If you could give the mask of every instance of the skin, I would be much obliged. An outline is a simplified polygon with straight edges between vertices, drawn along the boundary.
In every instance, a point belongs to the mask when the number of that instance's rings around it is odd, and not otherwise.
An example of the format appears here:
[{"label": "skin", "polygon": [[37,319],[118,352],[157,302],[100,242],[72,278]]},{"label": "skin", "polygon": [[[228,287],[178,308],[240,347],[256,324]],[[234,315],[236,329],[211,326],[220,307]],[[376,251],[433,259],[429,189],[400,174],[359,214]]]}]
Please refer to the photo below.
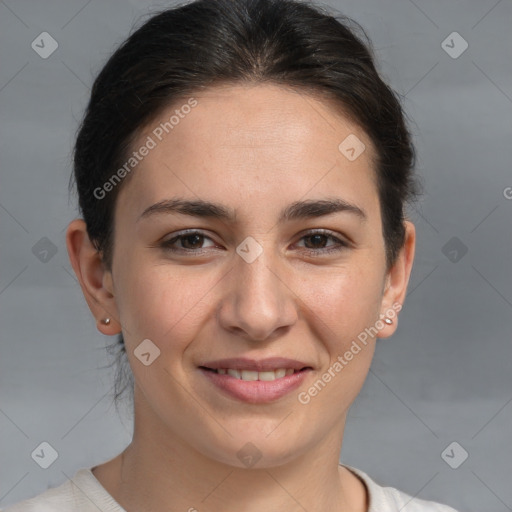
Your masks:
[{"label": "skin", "polygon": [[[336,510],[365,512],[369,505],[363,481],[338,463],[347,413],[367,377],[377,339],[392,336],[399,322],[384,327],[307,405],[297,401],[298,392],[305,391],[345,353],[358,335],[385,315],[395,303],[403,304],[414,258],[415,227],[406,220],[406,241],[395,264],[387,271],[378,196],[372,164],[373,148],[367,135],[325,101],[272,84],[218,86],[194,95],[199,104],[146,156],[120,190],[115,211],[115,233],[112,271],[106,269],[89,239],[82,219],[74,219],[67,228],[67,246],[70,260],[101,333],[113,336],[122,330],[134,379],[135,420],[133,441],[120,455],[94,468],[93,475],[127,511],[171,510],[226,511],[304,511]],[[245,403],[224,395],[202,375],[196,366],[208,360],[241,356],[258,359],[280,356],[301,360],[314,368],[300,388],[269,404]],[[175,196],[214,201],[236,210],[236,222],[167,213],[137,220],[147,206]],[[365,223],[349,211],[278,223],[280,210],[296,200],[339,197],[362,208],[368,216]],[[135,348],[147,337],[160,349],[160,356],[145,367],[134,354]],[[351,162],[337,148],[349,134],[355,134],[367,149]],[[235,250],[248,235],[257,240],[264,252],[249,264]],[[188,228],[199,229],[206,239],[180,239],[173,245],[184,252],[171,253],[160,245]],[[255,466],[247,469],[236,454],[248,441],[255,445],[262,456]],[[321,249],[337,247],[335,239],[311,237],[311,230],[325,229],[350,245],[328,254]],[[187,101],[168,109],[140,135],[138,148],[155,127]],[[109,327],[99,323],[105,317],[112,318]]]}]

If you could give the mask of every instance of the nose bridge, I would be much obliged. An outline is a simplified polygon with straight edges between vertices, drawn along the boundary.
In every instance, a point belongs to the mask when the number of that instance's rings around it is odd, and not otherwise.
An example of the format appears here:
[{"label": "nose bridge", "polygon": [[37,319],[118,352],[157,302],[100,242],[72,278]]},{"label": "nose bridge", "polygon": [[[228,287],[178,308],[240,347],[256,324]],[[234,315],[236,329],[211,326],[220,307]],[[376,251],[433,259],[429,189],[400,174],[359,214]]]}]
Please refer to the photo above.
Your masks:
[{"label": "nose bridge", "polygon": [[258,242],[253,237],[247,237],[237,248],[237,257],[231,276],[232,282],[228,294],[224,297],[221,312],[221,321],[225,328],[245,332],[248,338],[256,340],[263,340],[269,337],[277,329],[291,325],[296,321],[297,316],[291,291],[283,282],[280,271],[279,258],[271,246],[270,239],[266,244]]}]

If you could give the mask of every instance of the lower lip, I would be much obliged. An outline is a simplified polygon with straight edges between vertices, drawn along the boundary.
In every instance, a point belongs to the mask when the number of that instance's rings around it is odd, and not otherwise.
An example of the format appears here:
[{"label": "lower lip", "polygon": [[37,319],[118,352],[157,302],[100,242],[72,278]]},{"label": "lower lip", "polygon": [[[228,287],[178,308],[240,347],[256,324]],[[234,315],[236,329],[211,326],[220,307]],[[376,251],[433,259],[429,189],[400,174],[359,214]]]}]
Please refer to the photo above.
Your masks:
[{"label": "lower lip", "polygon": [[274,401],[284,396],[300,386],[311,369],[306,369],[287,376],[270,381],[245,381],[232,376],[228,374],[219,374],[216,372],[199,368],[202,373],[217,387],[230,396],[248,403],[266,403]]}]

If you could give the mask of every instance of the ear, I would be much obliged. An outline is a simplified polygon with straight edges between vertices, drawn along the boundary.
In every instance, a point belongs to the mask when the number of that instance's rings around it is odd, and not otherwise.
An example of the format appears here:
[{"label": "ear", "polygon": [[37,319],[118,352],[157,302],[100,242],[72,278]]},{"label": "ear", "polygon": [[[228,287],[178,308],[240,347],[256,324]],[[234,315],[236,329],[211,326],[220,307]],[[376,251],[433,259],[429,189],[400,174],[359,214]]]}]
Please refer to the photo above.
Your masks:
[{"label": "ear", "polygon": [[[106,269],[100,254],[90,240],[84,219],[75,219],[68,226],[66,234],[66,244],[71,264],[77,277],[88,305],[96,321],[98,330],[104,335],[114,335],[120,332],[119,316],[113,290],[112,273]],[[101,322],[106,318],[110,318],[110,324],[106,325]]]},{"label": "ear", "polygon": [[381,338],[386,338],[391,336],[396,331],[398,322],[398,313],[401,309],[405,298],[408,284],[414,260],[416,235],[415,230],[415,226],[409,221],[404,221],[405,229],[405,242],[393,266],[388,272],[386,276],[381,307],[381,314],[382,322],[385,317],[393,319],[393,324],[389,325],[384,323],[384,328],[380,330],[376,337]]}]

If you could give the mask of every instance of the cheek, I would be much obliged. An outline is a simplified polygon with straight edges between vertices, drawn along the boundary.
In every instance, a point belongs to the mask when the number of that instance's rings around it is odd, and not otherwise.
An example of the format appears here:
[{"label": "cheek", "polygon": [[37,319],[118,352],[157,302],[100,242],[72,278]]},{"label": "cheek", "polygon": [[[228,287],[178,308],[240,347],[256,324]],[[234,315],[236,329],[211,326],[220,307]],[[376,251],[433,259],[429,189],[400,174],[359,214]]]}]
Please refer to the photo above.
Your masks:
[{"label": "cheek", "polygon": [[330,401],[348,407],[358,394],[366,378],[375,351],[375,340],[370,333],[369,328],[374,325],[379,316],[381,302],[380,275],[369,264],[367,267],[349,269],[330,276],[323,289],[317,287],[315,293],[311,293],[308,302],[316,319],[316,324],[326,334],[323,339],[329,360],[320,379],[327,383],[330,391],[323,395],[323,400]]},{"label": "cheek", "polygon": [[[379,276],[369,265],[361,270],[354,268],[339,269],[327,276],[304,279],[301,290],[302,297],[310,316],[306,322],[315,330],[311,335],[317,339],[316,348],[323,353],[321,371],[308,387],[303,388],[299,397],[299,402],[306,405],[311,415],[323,418],[325,428],[333,426],[351,405],[359,393],[366,379],[374,355],[375,341],[368,336],[365,329],[374,324],[379,312],[380,300],[380,291],[377,285]],[[325,414],[335,404],[336,412]]]},{"label": "cheek", "polygon": [[123,310],[123,316],[127,321],[126,325],[128,332],[142,339],[149,338],[162,350],[180,350],[180,339],[185,343],[192,338],[202,319],[211,314],[211,293],[216,285],[221,286],[218,274],[201,272],[198,268],[188,267],[181,270],[179,266],[164,263],[149,263],[133,266],[133,270],[126,269],[123,288],[120,293],[125,299]]},{"label": "cheek", "polygon": [[366,327],[369,323],[373,324],[378,316],[381,301],[380,276],[376,271],[375,264],[369,262],[368,265],[352,266],[345,268],[332,269],[323,275],[314,275],[300,280],[300,292],[297,293],[315,316],[326,324],[336,338],[335,342],[340,343],[357,334]]}]

